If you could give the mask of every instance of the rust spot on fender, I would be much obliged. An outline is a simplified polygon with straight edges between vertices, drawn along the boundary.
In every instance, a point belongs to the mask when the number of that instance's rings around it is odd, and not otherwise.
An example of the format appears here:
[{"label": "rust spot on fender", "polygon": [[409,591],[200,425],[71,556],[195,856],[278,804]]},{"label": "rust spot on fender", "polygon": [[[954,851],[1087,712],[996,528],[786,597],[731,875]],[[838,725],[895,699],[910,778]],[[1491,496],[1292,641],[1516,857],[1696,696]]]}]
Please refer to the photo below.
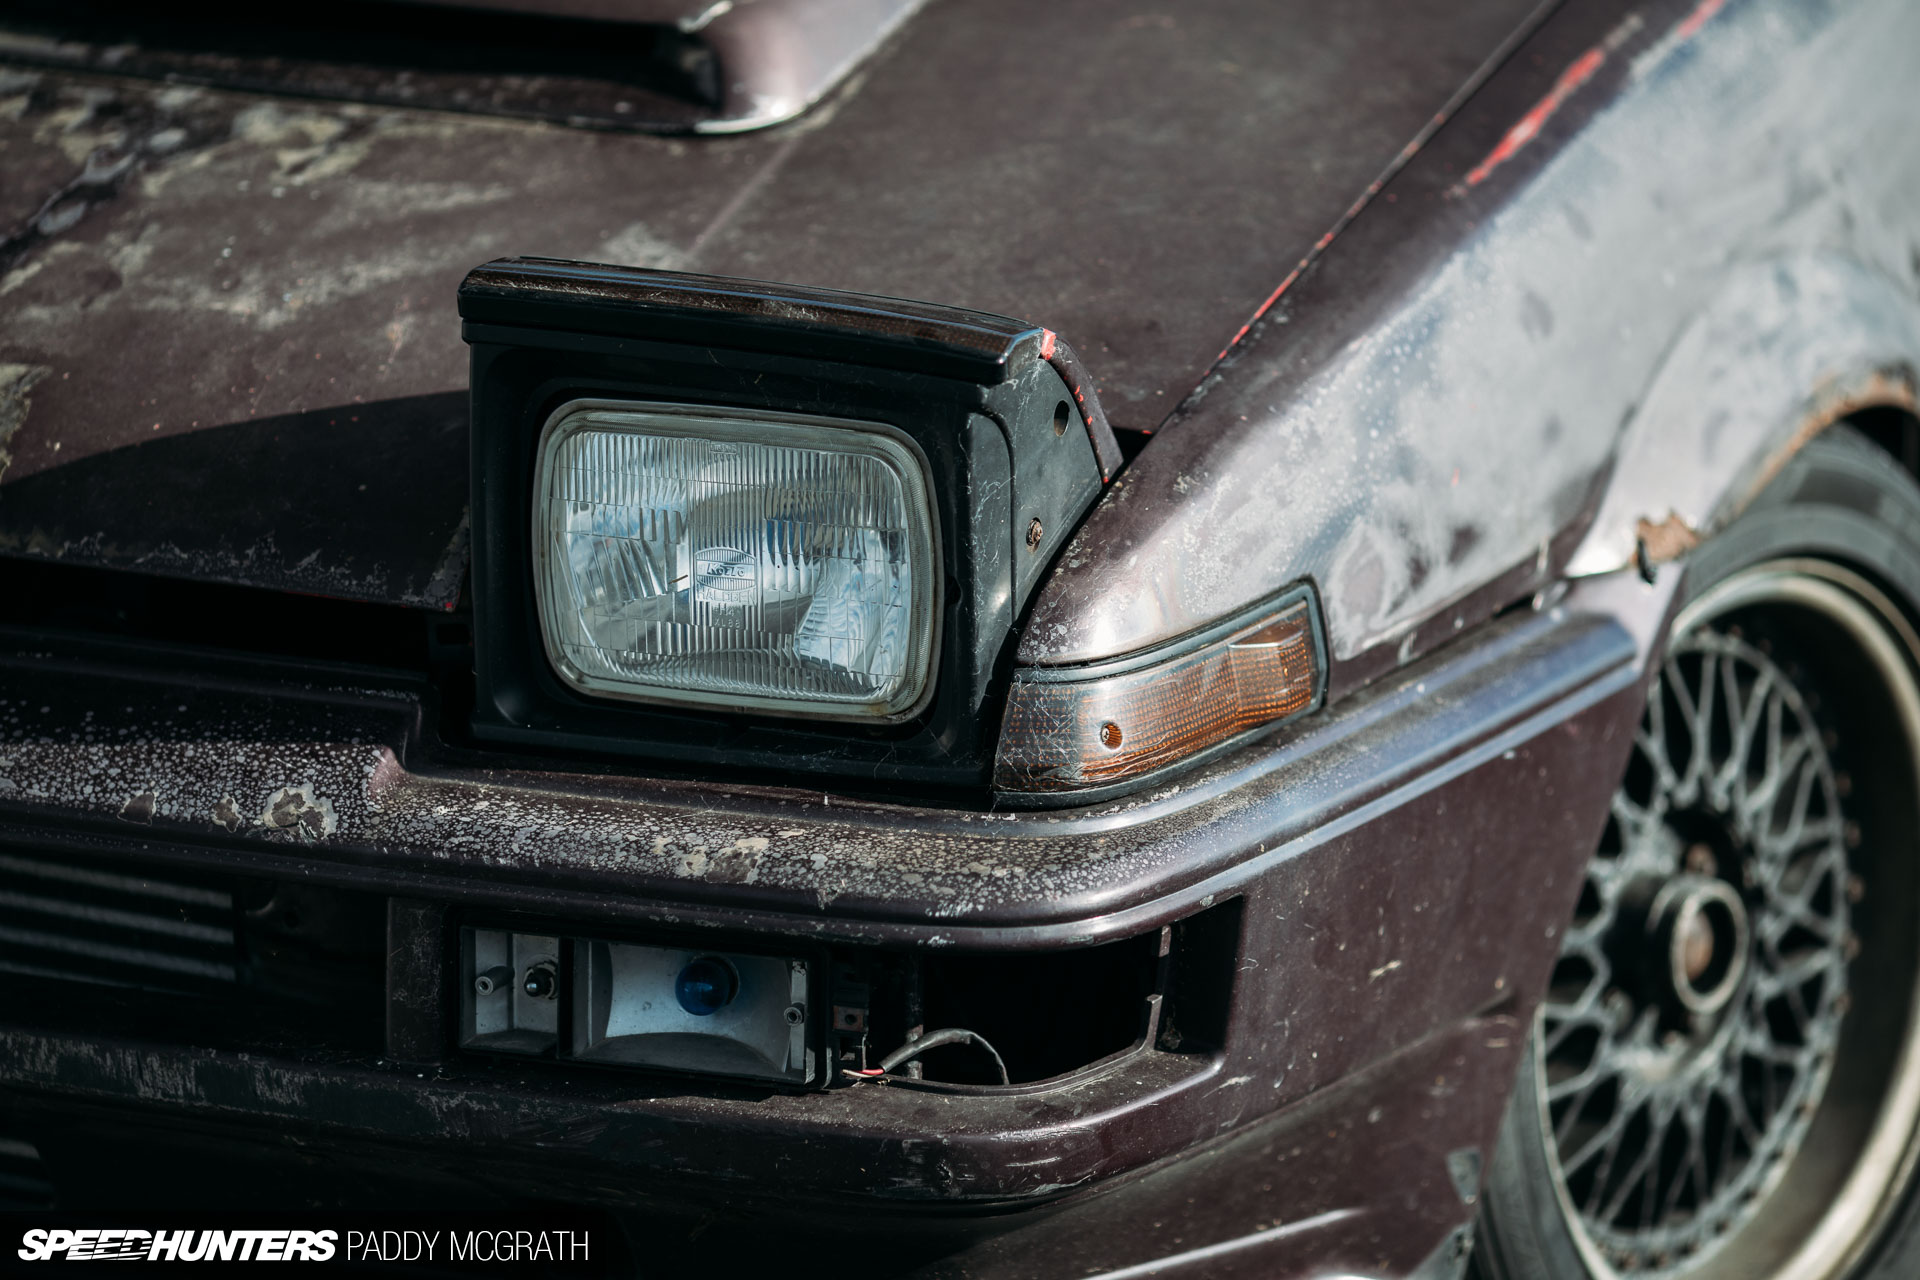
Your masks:
[{"label": "rust spot on fender", "polygon": [[246,823],[246,818],[241,814],[236,799],[228,794],[212,808],[211,815],[214,822],[223,827],[230,833],[238,832]]},{"label": "rust spot on fender", "polygon": [[1697,532],[1676,513],[1670,510],[1665,517],[1657,522],[1641,517],[1636,524],[1636,536],[1648,564],[1662,564],[1676,560],[1699,545],[1700,538]]},{"label": "rust spot on fender", "polygon": [[1846,384],[1829,383],[1817,391],[1810,406],[1802,415],[1792,435],[1768,457],[1736,506],[1727,513],[1728,521],[1738,516],[1779,474],[1789,461],[1813,438],[1839,420],[1868,409],[1897,408],[1920,415],[1920,395],[1916,394],[1916,374],[1911,368],[1878,370],[1860,381]]}]

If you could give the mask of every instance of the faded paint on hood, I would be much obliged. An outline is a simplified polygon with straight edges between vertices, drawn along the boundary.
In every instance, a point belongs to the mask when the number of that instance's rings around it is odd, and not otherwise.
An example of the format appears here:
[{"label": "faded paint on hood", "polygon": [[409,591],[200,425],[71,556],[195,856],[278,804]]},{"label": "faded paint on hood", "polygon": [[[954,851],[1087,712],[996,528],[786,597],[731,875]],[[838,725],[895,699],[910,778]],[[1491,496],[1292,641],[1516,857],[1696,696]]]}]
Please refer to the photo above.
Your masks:
[{"label": "faded paint on hood", "polygon": [[1288,268],[1532,8],[1530,0],[1422,6],[1228,0],[1118,12],[1096,1],[935,3],[820,109],[790,127],[736,139],[689,141],[0,69],[0,490],[0,552],[438,607],[452,605],[464,567],[464,357],[453,302],[463,272],[490,257],[525,254],[699,270],[935,301],[1028,319],[1056,329],[1080,350],[1117,425],[1152,428],[1183,398]]}]

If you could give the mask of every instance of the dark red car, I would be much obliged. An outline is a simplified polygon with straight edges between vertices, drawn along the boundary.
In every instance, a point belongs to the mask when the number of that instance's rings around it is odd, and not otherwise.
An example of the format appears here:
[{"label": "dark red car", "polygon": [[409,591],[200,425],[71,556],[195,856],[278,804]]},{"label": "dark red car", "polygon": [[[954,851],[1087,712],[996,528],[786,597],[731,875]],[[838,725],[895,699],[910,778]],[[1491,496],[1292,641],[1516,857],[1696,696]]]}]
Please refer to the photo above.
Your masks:
[{"label": "dark red car", "polygon": [[1920,1272],[1920,637],[1920,124],[1920,8],[1903,0],[1205,0],[1124,6],[1085,0],[567,0],[301,6],[239,24],[213,6],[29,0],[0,11],[0,1051],[0,1194],[28,1211],[79,1210],[595,1207],[615,1214],[643,1274],[1048,1277],[1902,1278]]}]

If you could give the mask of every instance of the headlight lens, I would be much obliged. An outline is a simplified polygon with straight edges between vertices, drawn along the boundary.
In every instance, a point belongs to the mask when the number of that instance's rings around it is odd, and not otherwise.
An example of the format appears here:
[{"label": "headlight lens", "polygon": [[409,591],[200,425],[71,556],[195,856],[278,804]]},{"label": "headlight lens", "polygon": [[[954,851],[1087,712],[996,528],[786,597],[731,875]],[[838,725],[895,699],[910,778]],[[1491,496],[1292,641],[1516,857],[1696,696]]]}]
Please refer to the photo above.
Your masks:
[{"label": "headlight lens", "polygon": [[535,480],[536,587],[546,653],[563,680],[583,693],[788,714],[895,721],[916,713],[929,692],[938,612],[935,526],[926,463],[904,435],[881,425],[695,406],[575,402],[558,410],[543,432]]}]

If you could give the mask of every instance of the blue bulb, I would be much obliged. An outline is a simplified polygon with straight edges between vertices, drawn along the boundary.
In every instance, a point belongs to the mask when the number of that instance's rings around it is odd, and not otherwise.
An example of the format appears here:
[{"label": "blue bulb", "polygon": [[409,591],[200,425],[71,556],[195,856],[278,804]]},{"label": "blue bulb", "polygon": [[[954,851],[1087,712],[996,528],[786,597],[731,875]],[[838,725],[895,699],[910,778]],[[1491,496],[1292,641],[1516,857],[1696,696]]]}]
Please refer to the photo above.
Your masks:
[{"label": "blue bulb", "polygon": [[737,982],[733,969],[727,962],[717,957],[705,956],[693,960],[684,967],[676,979],[675,992],[681,1007],[693,1016],[709,1016],[728,1005],[736,994]]}]

